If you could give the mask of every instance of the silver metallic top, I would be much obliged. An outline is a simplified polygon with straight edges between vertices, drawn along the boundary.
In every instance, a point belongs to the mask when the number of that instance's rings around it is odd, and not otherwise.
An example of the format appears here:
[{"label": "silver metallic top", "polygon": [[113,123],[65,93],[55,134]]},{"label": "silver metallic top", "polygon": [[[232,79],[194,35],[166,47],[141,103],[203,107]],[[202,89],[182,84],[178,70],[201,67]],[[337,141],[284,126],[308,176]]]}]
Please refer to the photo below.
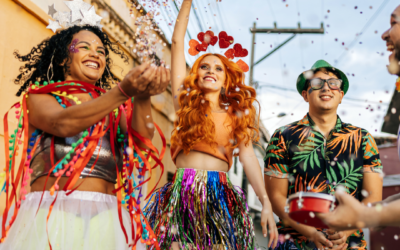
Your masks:
[{"label": "silver metallic top", "polygon": [[[87,165],[85,167],[80,176],[80,178],[88,177],[93,177],[100,178],[113,183],[116,183],[117,176],[116,169],[116,164],[111,150],[110,139],[110,133],[109,129],[100,141]],[[49,172],[51,168],[50,152],[50,148],[52,135],[45,133],[42,138],[33,154],[30,167],[33,171],[31,175],[31,184],[35,182],[39,177],[46,176]],[[57,137],[54,138],[54,145],[55,149],[54,154],[54,163],[56,163],[66,155],[72,148],[71,144],[76,142],[82,137],[82,132],[72,137],[63,138]],[[122,156],[119,148],[116,144],[115,148],[116,154],[115,159],[116,159],[119,171],[121,171],[123,163],[122,162]],[[98,158],[95,166],[91,173],[89,172],[98,155]],[[49,176],[54,176],[52,172]],[[63,176],[66,177],[65,172]]]}]

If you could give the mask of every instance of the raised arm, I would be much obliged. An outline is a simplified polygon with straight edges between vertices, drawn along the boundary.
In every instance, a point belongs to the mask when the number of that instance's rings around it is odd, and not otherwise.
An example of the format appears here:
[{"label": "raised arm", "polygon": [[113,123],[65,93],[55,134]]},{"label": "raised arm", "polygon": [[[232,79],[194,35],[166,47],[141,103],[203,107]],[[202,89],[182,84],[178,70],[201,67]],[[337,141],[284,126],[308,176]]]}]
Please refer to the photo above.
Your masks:
[{"label": "raised arm", "polygon": [[190,10],[191,10],[192,0],[184,0],[181,7],[180,11],[175,24],[174,32],[172,37],[171,52],[172,53],[171,60],[171,75],[172,93],[174,104],[175,111],[179,110],[180,106],[177,98],[180,92],[178,90],[183,83],[186,76],[186,63],[184,51],[184,40],[189,20]]}]

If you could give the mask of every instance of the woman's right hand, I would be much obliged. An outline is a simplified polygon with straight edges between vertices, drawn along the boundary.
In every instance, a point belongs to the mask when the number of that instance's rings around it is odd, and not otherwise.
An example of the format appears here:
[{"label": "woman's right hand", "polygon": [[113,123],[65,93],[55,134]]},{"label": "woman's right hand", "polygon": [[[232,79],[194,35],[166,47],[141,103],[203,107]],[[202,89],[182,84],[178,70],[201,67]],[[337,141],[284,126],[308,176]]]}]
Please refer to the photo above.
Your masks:
[{"label": "woman's right hand", "polygon": [[156,66],[150,64],[150,62],[146,62],[139,66],[132,68],[120,83],[120,86],[125,93],[129,96],[133,97],[141,95],[147,95],[145,94],[151,90],[147,87],[153,80],[156,76],[157,70]]},{"label": "woman's right hand", "polygon": [[310,237],[309,238],[310,241],[314,242],[315,246],[319,249],[324,249],[327,247],[332,248],[333,246],[332,242],[327,239],[323,233],[315,229],[316,230],[312,232]]},{"label": "woman's right hand", "polygon": [[266,237],[268,233],[267,227],[269,230],[269,240],[268,247],[272,247],[274,250],[278,242],[278,236],[279,236],[278,232],[273,215],[273,212],[272,207],[269,201],[268,199],[268,201],[264,203],[261,213],[261,224],[264,238],[265,237]]}]

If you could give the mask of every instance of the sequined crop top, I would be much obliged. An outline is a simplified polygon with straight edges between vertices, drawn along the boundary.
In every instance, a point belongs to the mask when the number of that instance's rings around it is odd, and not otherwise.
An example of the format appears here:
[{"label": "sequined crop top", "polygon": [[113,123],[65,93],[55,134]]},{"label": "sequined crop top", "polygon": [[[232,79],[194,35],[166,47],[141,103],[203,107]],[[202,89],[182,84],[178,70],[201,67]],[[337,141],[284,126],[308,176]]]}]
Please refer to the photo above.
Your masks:
[{"label": "sequined crop top", "polygon": [[[99,143],[87,165],[86,165],[79,178],[92,177],[100,178],[113,183],[116,183],[117,176],[116,169],[116,164],[111,150],[110,139],[110,131],[107,131]],[[46,176],[51,169],[50,150],[52,135],[45,133],[37,146],[36,150],[33,155],[30,166],[33,171],[31,175],[31,184],[36,181],[39,177]],[[55,149],[54,154],[54,162],[57,162],[64,157],[72,149],[71,144],[76,142],[82,137],[82,132],[72,137],[63,138],[59,137],[55,137],[54,142]],[[117,145],[115,148],[116,157],[118,168],[121,172],[122,166],[122,157]],[[95,167],[89,175],[90,170],[98,155],[99,155]],[[54,176],[52,172],[49,176]],[[65,174],[63,176],[67,177]]]},{"label": "sequined crop top", "polygon": [[[198,143],[193,146],[192,150],[197,151],[211,155],[228,163],[229,170],[232,165],[233,161],[233,150],[230,146],[229,140],[231,137],[232,127],[228,124],[230,124],[230,118],[228,113],[222,113],[212,112],[212,117],[215,127],[215,141],[218,145],[217,148],[212,147],[208,144],[202,141]],[[178,155],[184,149],[180,146],[171,146],[171,154],[173,162],[176,164],[176,159]]]}]

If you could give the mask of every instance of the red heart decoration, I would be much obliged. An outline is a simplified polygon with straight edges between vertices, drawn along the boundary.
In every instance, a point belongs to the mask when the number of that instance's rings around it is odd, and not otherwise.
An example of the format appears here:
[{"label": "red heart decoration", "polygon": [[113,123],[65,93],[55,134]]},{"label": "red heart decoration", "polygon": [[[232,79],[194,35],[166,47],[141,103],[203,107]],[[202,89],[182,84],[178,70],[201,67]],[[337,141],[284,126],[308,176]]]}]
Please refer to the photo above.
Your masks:
[{"label": "red heart decoration", "polygon": [[213,36],[212,38],[211,36],[210,45],[214,46],[218,41],[218,37],[217,36]]},{"label": "red heart decoration", "polygon": [[[222,47],[220,48],[225,48],[229,47],[229,45],[234,43],[234,40],[232,36],[228,36],[226,32],[224,31],[223,31],[219,33],[219,38],[221,42],[221,39],[223,39],[230,44],[226,47]],[[224,46],[226,46],[226,43],[224,43]]]},{"label": "red heart decoration", "polygon": [[223,49],[228,48],[230,45],[229,41],[225,40],[224,38],[220,38],[219,41],[219,47]]},{"label": "red heart decoration", "polygon": [[198,50],[197,49],[198,44],[199,46],[199,42],[196,40],[193,39],[189,41],[189,45],[190,47],[189,51],[188,51],[190,55],[195,56],[201,52]]},{"label": "red heart decoration", "polygon": [[225,52],[225,56],[230,59],[234,59],[235,55],[234,57],[235,52],[234,49],[230,49]]},{"label": "red heart decoration", "polygon": [[213,32],[210,30],[209,30],[205,33],[211,36],[209,37],[214,37],[214,32]]},{"label": "red heart decoration", "polygon": [[208,47],[208,44],[207,44],[203,42],[202,44],[198,44],[196,47],[197,50],[202,51],[206,51]]},{"label": "red heart decoration", "polygon": [[197,37],[200,42],[203,42],[204,40],[205,33],[204,32],[200,32]]},{"label": "red heart decoration", "polygon": [[235,57],[245,57],[249,54],[248,53],[247,49],[243,49],[241,44],[235,44],[233,48],[234,49],[234,53]]},{"label": "red heart decoration", "polygon": [[205,32],[200,32],[197,37],[198,37],[198,40],[203,43],[210,44],[213,46],[218,42],[218,37],[213,34],[215,33],[210,30],[208,30],[208,31],[204,33]]},{"label": "red heart decoration", "polygon": [[239,67],[239,68],[243,70],[243,72],[247,72],[249,71],[249,67],[243,60],[239,59],[236,63]]}]

